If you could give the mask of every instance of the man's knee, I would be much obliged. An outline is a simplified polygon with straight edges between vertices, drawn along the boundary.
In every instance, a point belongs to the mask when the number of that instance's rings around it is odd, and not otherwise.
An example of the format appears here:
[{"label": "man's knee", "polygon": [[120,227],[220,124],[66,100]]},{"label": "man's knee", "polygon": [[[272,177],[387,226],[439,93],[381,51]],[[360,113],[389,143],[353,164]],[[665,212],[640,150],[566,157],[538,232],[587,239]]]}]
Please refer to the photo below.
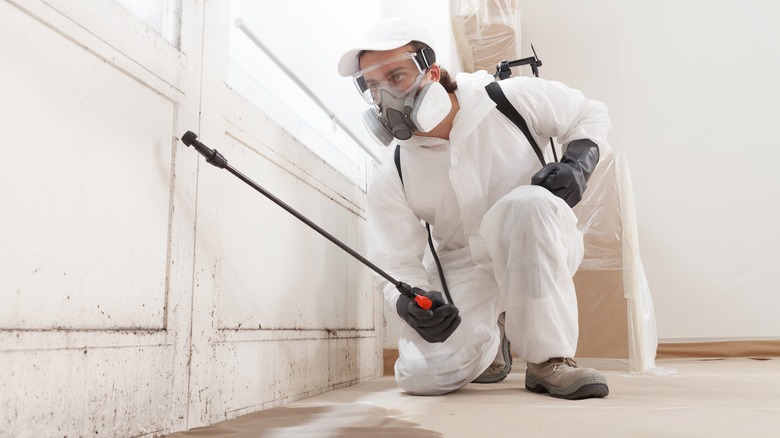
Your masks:
[{"label": "man's knee", "polygon": [[510,231],[507,227],[517,231],[526,230],[536,224],[547,224],[553,219],[563,214],[571,214],[570,209],[565,202],[551,193],[544,187],[530,185],[518,187],[497,201],[490,209],[483,220],[483,225],[498,229],[503,234]]},{"label": "man's knee", "polygon": [[396,381],[399,387],[411,395],[426,396],[434,396],[441,395],[456,391],[467,385],[473,378],[470,377],[466,378],[462,376],[448,376],[434,375],[423,373],[418,373],[402,376],[396,373]]},{"label": "man's knee", "polygon": [[415,395],[440,395],[459,390],[479,376],[490,364],[495,356],[499,341],[499,331],[497,325],[493,326],[478,326],[464,334],[470,342],[455,351],[451,354],[414,359],[399,358],[395,365],[395,376],[397,384],[408,393]]}]

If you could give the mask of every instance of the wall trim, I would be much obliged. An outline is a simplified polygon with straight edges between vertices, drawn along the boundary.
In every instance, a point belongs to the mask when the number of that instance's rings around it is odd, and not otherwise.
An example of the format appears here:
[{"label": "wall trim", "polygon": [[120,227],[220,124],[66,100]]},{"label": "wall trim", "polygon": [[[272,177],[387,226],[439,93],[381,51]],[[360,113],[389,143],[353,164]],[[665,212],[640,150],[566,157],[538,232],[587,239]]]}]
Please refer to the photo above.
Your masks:
[{"label": "wall trim", "polygon": [[719,341],[697,342],[665,343],[658,344],[656,359],[689,358],[724,357],[780,357],[780,340],[740,340],[738,341]]}]

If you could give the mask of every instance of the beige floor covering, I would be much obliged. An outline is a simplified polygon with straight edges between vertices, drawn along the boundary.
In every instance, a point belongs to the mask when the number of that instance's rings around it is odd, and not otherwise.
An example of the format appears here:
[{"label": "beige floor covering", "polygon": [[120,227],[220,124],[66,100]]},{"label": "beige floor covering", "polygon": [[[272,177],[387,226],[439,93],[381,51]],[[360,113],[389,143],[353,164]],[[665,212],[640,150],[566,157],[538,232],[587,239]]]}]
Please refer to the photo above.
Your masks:
[{"label": "beige floor covering", "polygon": [[677,370],[674,374],[657,376],[629,374],[626,360],[610,359],[578,359],[579,365],[595,367],[603,371],[610,385],[610,395],[605,399],[566,401],[531,393],[523,388],[525,364],[516,362],[508,378],[501,383],[485,385],[471,384],[459,392],[437,397],[415,397],[403,393],[389,377],[330,392],[285,406],[246,415],[209,426],[168,435],[173,438],[202,437],[473,437],[737,437],[745,436],[780,437],[780,359],[729,358],[712,360],[692,359],[657,360],[657,365],[663,370]]}]

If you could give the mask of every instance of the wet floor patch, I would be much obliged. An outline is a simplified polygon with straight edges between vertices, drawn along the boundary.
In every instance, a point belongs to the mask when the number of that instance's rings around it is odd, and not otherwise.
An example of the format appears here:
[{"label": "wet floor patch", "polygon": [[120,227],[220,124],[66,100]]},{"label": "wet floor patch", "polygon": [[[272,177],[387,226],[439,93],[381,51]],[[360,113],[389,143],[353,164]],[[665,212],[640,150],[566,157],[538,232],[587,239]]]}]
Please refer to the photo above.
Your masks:
[{"label": "wet floor patch", "polygon": [[264,438],[309,437],[323,438],[328,437],[371,437],[380,438],[399,437],[436,438],[445,436],[438,432],[419,428],[417,423],[392,417],[399,414],[383,407],[363,404],[337,405],[302,407],[279,407],[241,416],[233,419],[207,426],[166,435],[171,438],[206,437],[223,437],[238,438],[251,437]]}]

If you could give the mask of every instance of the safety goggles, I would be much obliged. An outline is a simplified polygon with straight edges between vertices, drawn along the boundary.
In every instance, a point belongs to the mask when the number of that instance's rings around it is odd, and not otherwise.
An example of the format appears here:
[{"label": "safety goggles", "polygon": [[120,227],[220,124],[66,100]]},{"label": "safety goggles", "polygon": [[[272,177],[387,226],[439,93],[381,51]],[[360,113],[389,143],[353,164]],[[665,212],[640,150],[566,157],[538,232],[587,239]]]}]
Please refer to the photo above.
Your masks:
[{"label": "safety goggles", "polygon": [[364,68],[352,75],[353,82],[364,100],[370,104],[378,105],[380,100],[380,90],[386,90],[398,96],[402,96],[409,93],[418,87],[427,67],[425,61],[421,59],[420,52],[416,53],[410,52]]}]

